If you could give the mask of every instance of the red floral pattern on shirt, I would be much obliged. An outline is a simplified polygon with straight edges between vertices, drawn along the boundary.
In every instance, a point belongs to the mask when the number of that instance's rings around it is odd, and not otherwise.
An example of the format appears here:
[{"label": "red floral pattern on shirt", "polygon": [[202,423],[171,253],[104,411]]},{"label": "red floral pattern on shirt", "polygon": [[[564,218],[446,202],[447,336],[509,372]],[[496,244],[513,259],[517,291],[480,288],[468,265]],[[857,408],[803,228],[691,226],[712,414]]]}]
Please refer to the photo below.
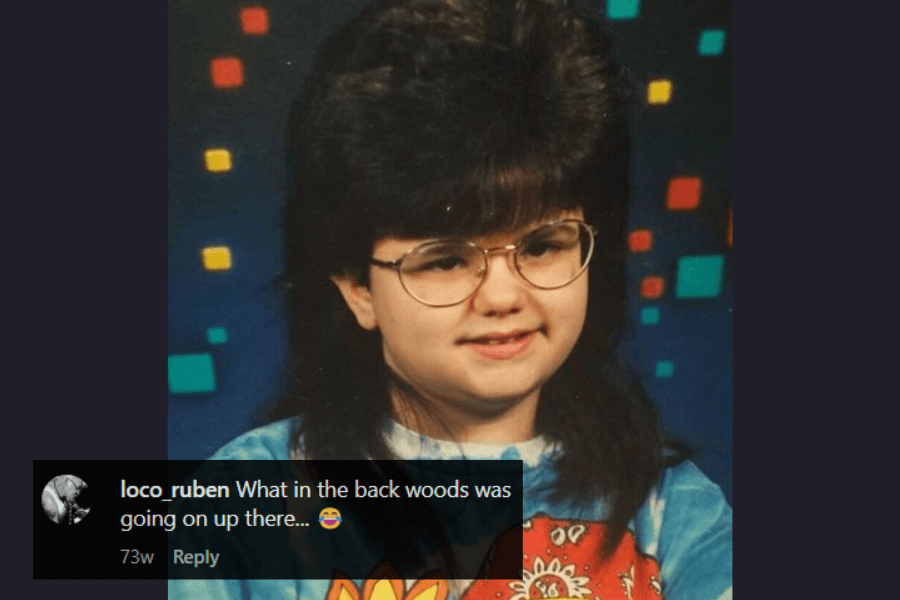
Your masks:
[{"label": "red floral pattern on shirt", "polygon": [[[659,600],[663,597],[658,563],[654,558],[639,551],[632,533],[627,531],[610,559],[601,564],[599,552],[607,533],[604,522],[569,519],[554,519],[540,513],[524,523],[522,529],[513,531],[498,541],[495,550],[498,560],[509,561],[509,548],[518,545],[509,543],[512,535],[522,535],[523,561],[523,578],[519,580],[494,580],[476,579],[465,591],[459,600],[526,600],[550,598],[578,598],[602,600]],[[448,586],[437,578],[418,581],[410,589],[390,565],[383,563],[365,579],[361,589],[346,577],[339,575],[332,580],[326,600],[444,600],[448,594]]]},{"label": "red floral pattern on shirt", "polygon": [[523,527],[523,579],[518,581],[498,580],[475,580],[460,600],[527,600],[539,598],[594,598],[604,600],[658,600],[662,597],[659,565],[654,558],[639,551],[632,533],[628,531],[610,559],[600,565],[599,552],[606,535],[606,528],[603,522],[568,519],[554,519],[542,514],[527,521]]}]

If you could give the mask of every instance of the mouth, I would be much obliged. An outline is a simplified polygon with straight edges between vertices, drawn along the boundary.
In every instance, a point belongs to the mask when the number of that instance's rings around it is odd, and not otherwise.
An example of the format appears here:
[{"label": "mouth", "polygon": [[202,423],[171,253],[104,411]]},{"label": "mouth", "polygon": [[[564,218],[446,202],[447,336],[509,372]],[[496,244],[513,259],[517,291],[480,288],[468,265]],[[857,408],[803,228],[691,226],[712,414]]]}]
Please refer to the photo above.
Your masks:
[{"label": "mouth", "polygon": [[541,329],[523,331],[519,330],[506,333],[494,333],[474,338],[464,339],[460,343],[467,345],[482,357],[501,360],[511,358],[524,352],[528,347]]}]

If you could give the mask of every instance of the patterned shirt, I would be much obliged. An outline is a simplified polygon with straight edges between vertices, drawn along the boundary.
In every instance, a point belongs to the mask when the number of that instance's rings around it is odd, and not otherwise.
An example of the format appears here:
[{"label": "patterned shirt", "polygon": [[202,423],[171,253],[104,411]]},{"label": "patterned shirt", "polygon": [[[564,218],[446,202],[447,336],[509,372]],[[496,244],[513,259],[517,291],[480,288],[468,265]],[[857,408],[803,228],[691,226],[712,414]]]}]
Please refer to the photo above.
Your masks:
[{"label": "patterned shirt", "polygon": [[[526,600],[536,598],[573,598],[607,600],[730,600],[732,596],[732,510],[720,489],[689,461],[668,470],[629,525],[629,529],[612,556],[601,568],[597,558],[606,533],[606,506],[601,500],[585,508],[550,502],[548,491],[540,491],[555,479],[554,461],[559,455],[559,448],[542,437],[515,444],[502,445],[449,442],[428,438],[390,421],[384,431],[389,447],[402,459],[486,459],[523,460],[524,470],[523,579],[474,581],[410,580],[169,580],[169,600]],[[304,458],[289,451],[293,420],[288,419],[248,432],[226,445],[210,458],[218,460],[283,460]],[[502,553],[502,539],[497,551]]]}]

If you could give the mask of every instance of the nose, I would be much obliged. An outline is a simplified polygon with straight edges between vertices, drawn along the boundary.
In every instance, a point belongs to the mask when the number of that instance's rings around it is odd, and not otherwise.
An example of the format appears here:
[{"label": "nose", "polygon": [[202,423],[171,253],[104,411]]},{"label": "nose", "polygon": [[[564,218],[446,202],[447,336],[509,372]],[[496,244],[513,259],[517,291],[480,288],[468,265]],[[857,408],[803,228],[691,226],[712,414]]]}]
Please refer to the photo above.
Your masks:
[{"label": "nose", "polygon": [[518,275],[513,263],[512,246],[490,250],[486,255],[487,265],[487,271],[481,284],[472,297],[472,308],[481,314],[492,316],[517,313],[522,310],[525,300],[525,288],[526,284]]}]

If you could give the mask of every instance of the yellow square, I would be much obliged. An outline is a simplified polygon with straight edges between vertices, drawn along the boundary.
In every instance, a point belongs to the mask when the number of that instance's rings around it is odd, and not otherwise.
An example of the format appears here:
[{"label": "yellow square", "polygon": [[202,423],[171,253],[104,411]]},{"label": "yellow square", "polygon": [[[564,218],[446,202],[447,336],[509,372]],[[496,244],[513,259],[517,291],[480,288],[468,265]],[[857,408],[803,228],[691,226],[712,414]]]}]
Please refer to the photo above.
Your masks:
[{"label": "yellow square", "polygon": [[226,149],[210,149],[205,152],[205,161],[207,170],[211,172],[225,172],[230,171],[232,167],[231,162],[231,157],[230,152]]},{"label": "yellow square", "polygon": [[672,88],[672,82],[669,80],[662,79],[664,80],[655,80],[650,82],[648,88],[648,102],[651,104],[664,104],[669,102],[671,98]]},{"label": "yellow square", "polygon": [[232,261],[229,247],[221,246],[219,247],[207,247],[202,249],[202,257],[204,268],[211,271],[224,270],[229,270],[232,266]]}]

